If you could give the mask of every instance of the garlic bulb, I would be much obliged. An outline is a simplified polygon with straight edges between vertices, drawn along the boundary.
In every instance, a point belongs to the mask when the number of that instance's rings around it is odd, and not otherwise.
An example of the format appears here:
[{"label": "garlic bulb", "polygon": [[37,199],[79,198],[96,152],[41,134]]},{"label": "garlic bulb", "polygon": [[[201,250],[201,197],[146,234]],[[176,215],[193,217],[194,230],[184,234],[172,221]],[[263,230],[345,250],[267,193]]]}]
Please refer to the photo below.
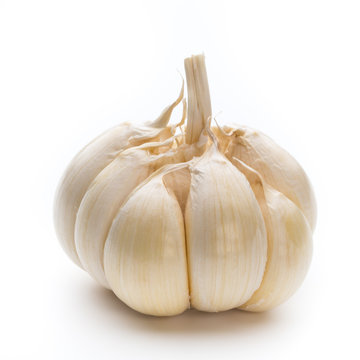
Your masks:
[{"label": "garlic bulb", "polygon": [[[262,311],[270,309],[288,299],[302,283],[310,264],[312,249],[312,234],[316,221],[316,203],[309,180],[300,165],[286,152],[265,135],[244,126],[211,127],[211,105],[204,56],[199,55],[184,59],[188,93],[188,107],[184,98],[184,83],[178,98],[162,112],[159,118],[138,128],[126,122],[109,130],[88,145],[72,160],[61,180],[56,194],[54,218],[57,235],[68,256],[103,286],[113,290],[120,299],[134,309],[142,313],[161,316],[176,315],[191,307],[204,311],[214,312],[237,308],[249,311]],[[168,125],[173,109],[183,101],[183,116],[179,123],[172,126]]]}]

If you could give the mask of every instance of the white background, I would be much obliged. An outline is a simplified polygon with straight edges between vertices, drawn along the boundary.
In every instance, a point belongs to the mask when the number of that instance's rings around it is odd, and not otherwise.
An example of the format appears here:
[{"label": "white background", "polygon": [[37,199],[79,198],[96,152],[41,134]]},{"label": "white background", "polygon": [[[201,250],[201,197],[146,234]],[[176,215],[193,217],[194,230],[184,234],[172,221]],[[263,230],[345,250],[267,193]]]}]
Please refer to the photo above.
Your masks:
[{"label": "white background", "polygon": [[[0,213],[1,335],[0,358],[5,359],[291,359],[356,359],[360,358],[359,339],[360,212],[359,208],[360,38],[359,1],[194,1],[0,1],[0,152],[1,160]],[[214,111],[221,123],[241,123],[260,129],[272,137],[298,159],[312,180],[317,196],[319,216],[314,239],[314,254],[311,268],[302,287],[290,301],[273,311],[261,314],[231,311],[214,315],[192,311],[173,318],[157,318],[141,315],[129,309],[68,260],[56,240],[52,222],[52,205],[55,188],[63,170],[76,152],[100,132],[122,121],[142,122],[153,119],[177,95],[181,82],[177,69],[183,74],[183,58],[201,52],[205,52]]]}]

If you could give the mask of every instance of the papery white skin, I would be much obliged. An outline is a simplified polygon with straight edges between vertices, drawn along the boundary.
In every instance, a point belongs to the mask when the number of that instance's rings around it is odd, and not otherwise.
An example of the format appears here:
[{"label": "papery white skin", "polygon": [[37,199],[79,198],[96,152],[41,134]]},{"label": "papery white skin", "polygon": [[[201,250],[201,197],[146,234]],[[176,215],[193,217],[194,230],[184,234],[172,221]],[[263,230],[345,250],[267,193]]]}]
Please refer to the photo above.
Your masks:
[{"label": "papery white skin", "polygon": [[106,167],[100,172],[90,185],[82,200],[77,214],[75,228],[75,239],[76,249],[82,265],[85,270],[105,287],[109,287],[104,272],[104,266],[103,262],[105,241],[111,225],[117,212],[132,191],[141,183],[158,167],[167,162],[172,160],[172,157],[166,154],[154,155],[149,155],[147,150],[170,145],[175,141],[173,137],[163,142],[146,143],[137,147],[133,147],[122,152]]},{"label": "papery white skin", "polygon": [[[225,126],[222,131],[215,129],[217,135],[222,137],[223,142],[227,144],[225,154],[230,160],[234,157],[240,159],[249,166],[260,173],[266,183],[282,193],[297,205],[304,213],[313,231],[316,224],[316,217],[317,211],[315,198],[313,190],[307,175],[297,161],[285,150],[278,145],[271,139],[267,136],[259,131],[245,126],[234,128]],[[227,139],[223,137],[223,132],[228,132]]]},{"label": "papery white skin", "polygon": [[73,262],[82,267],[75,246],[74,233],[76,217],[80,204],[85,194],[91,183],[95,178],[107,165],[111,163],[120,152],[134,145],[149,141],[163,140],[172,136],[174,131],[174,127],[167,126],[173,109],[179,104],[183,97],[184,87],[183,83],[179,97],[169,106],[165,108],[161,114],[156,120],[141,127],[134,126],[129,123],[124,123],[108,130],[104,133],[96,138],[81,150],[73,159],[65,171],[59,184],[55,198],[54,209],[54,223],[56,232],[59,240],[63,248]]},{"label": "papery white skin", "polygon": [[266,266],[261,285],[248,301],[240,307],[249,311],[264,311],[270,309],[287,300],[296,291],[303,281],[308,270],[310,264],[312,253],[312,232],[307,220],[301,210],[290,200],[285,196],[264,182],[260,174],[255,171],[238,159],[234,159],[238,169],[244,173],[249,181],[262,211],[267,231],[268,247],[268,253]]},{"label": "papery white skin", "polygon": [[109,287],[103,270],[103,251],[106,238],[115,215],[118,210],[128,195],[136,186],[147,178],[150,173],[147,154],[142,150],[135,151],[131,149],[128,151],[124,151],[99,173],[89,187],[82,201],[77,214],[75,229],[75,237],[76,249],[80,259],[81,263],[85,270],[104,286]]},{"label": "papery white skin", "polygon": [[223,311],[239,306],[248,300],[261,283],[265,267],[267,250],[266,231],[260,209],[255,197],[244,175],[235,168],[213,145],[203,156],[190,167],[191,179],[190,192],[185,213],[185,221],[192,306],[202,311]]},{"label": "papery white skin", "polygon": [[127,304],[133,308],[146,314],[159,315],[175,315],[189,308],[189,297],[184,227],[183,216],[179,205],[174,194],[166,188],[162,178],[164,174],[160,173],[147,181],[142,185],[131,195],[126,203],[119,211],[111,227],[106,243],[104,260],[106,277],[115,294]]}]

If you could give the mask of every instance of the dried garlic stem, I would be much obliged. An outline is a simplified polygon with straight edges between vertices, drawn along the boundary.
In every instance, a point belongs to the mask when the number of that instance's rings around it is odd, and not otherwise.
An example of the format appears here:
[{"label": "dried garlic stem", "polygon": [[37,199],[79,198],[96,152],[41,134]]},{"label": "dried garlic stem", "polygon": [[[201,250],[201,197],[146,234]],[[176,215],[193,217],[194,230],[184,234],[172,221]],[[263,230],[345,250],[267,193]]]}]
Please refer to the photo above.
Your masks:
[{"label": "dried garlic stem", "polygon": [[208,120],[211,115],[211,104],[204,54],[186,58],[184,62],[185,67],[188,95],[188,118],[186,134],[186,143],[191,144],[196,143],[199,139],[201,133],[205,127]]}]

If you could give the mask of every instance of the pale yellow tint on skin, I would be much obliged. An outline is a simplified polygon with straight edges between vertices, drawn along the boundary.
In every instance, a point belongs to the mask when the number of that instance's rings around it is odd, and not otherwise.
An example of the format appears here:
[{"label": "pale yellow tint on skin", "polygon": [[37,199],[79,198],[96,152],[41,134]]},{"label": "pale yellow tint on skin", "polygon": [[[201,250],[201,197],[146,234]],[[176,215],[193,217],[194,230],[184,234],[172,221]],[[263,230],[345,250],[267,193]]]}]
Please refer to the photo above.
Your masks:
[{"label": "pale yellow tint on skin", "polygon": [[316,224],[316,217],[317,211],[315,198],[311,184],[305,172],[295,159],[285,150],[278,145],[271,139],[263,133],[254,130],[247,127],[241,127],[241,135],[233,136],[225,155],[230,159],[233,157],[240,159],[249,166],[260,173],[266,183],[275,189],[282,193],[298,206],[304,213],[308,221],[311,228],[314,229]]},{"label": "pale yellow tint on skin", "polygon": [[191,305],[199,310],[208,311],[224,311],[239,306],[248,300],[261,283],[265,267],[267,250],[266,231],[259,206],[246,178],[222,155],[213,146],[200,160],[190,167],[191,177],[190,192],[185,214],[186,239],[187,243],[191,297]]},{"label": "pale yellow tint on skin", "polygon": [[189,297],[184,224],[181,209],[173,193],[167,190],[161,175],[154,177],[144,185],[135,191],[126,203],[120,210],[113,223],[105,245],[104,261],[106,277],[112,289],[118,297],[132,308],[145,314],[160,315],[173,315],[181,313],[189,307]]},{"label": "pale yellow tint on skin", "polygon": [[101,284],[106,287],[109,287],[103,269],[103,251],[106,238],[113,220],[116,214],[126,198],[137,185],[147,178],[150,172],[150,167],[146,151],[142,150],[127,150],[122,153],[103,170],[95,179],[90,186],[82,201],[77,214],[75,230],[75,236],[76,248],[81,262],[85,270]]},{"label": "pale yellow tint on skin", "polygon": [[65,171],[61,179],[56,193],[54,205],[54,220],[55,230],[62,247],[75,264],[82,267],[82,265],[77,252],[74,233],[75,229],[76,216],[81,202],[85,194],[91,183],[100,172],[115,159],[120,152],[131,146],[139,145],[151,140],[156,141],[162,141],[171,137],[174,131],[175,127],[171,126],[167,126],[174,108],[180,103],[183,98],[184,92],[184,82],[183,80],[180,93],[174,102],[165,108],[155,120],[147,123],[140,127],[133,126],[126,122],[108,130],[96,138],[81,150],[73,159]]},{"label": "pale yellow tint on skin", "polygon": [[68,166],[64,174],[57,190],[54,207],[54,224],[57,235],[63,248],[73,262],[82,267],[75,247],[74,234],[76,215],[81,202],[89,186],[93,180],[115,157],[126,145],[131,134],[131,124],[123,124],[109,130],[94,140],[79,152],[74,158]]},{"label": "pale yellow tint on skin", "polygon": [[238,167],[247,177],[252,187],[254,193],[261,208],[267,230],[268,250],[266,267],[263,279],[259,288],[253,295],[240,309],[251,311],[264,311],[272,308],[287,300],[296,291],[303,281],[311,261],[312,247],[312,233],[306,218],[300,209],[291,201],[282,194],[265,183],[259,174],[235,158],[234,162]]}]

